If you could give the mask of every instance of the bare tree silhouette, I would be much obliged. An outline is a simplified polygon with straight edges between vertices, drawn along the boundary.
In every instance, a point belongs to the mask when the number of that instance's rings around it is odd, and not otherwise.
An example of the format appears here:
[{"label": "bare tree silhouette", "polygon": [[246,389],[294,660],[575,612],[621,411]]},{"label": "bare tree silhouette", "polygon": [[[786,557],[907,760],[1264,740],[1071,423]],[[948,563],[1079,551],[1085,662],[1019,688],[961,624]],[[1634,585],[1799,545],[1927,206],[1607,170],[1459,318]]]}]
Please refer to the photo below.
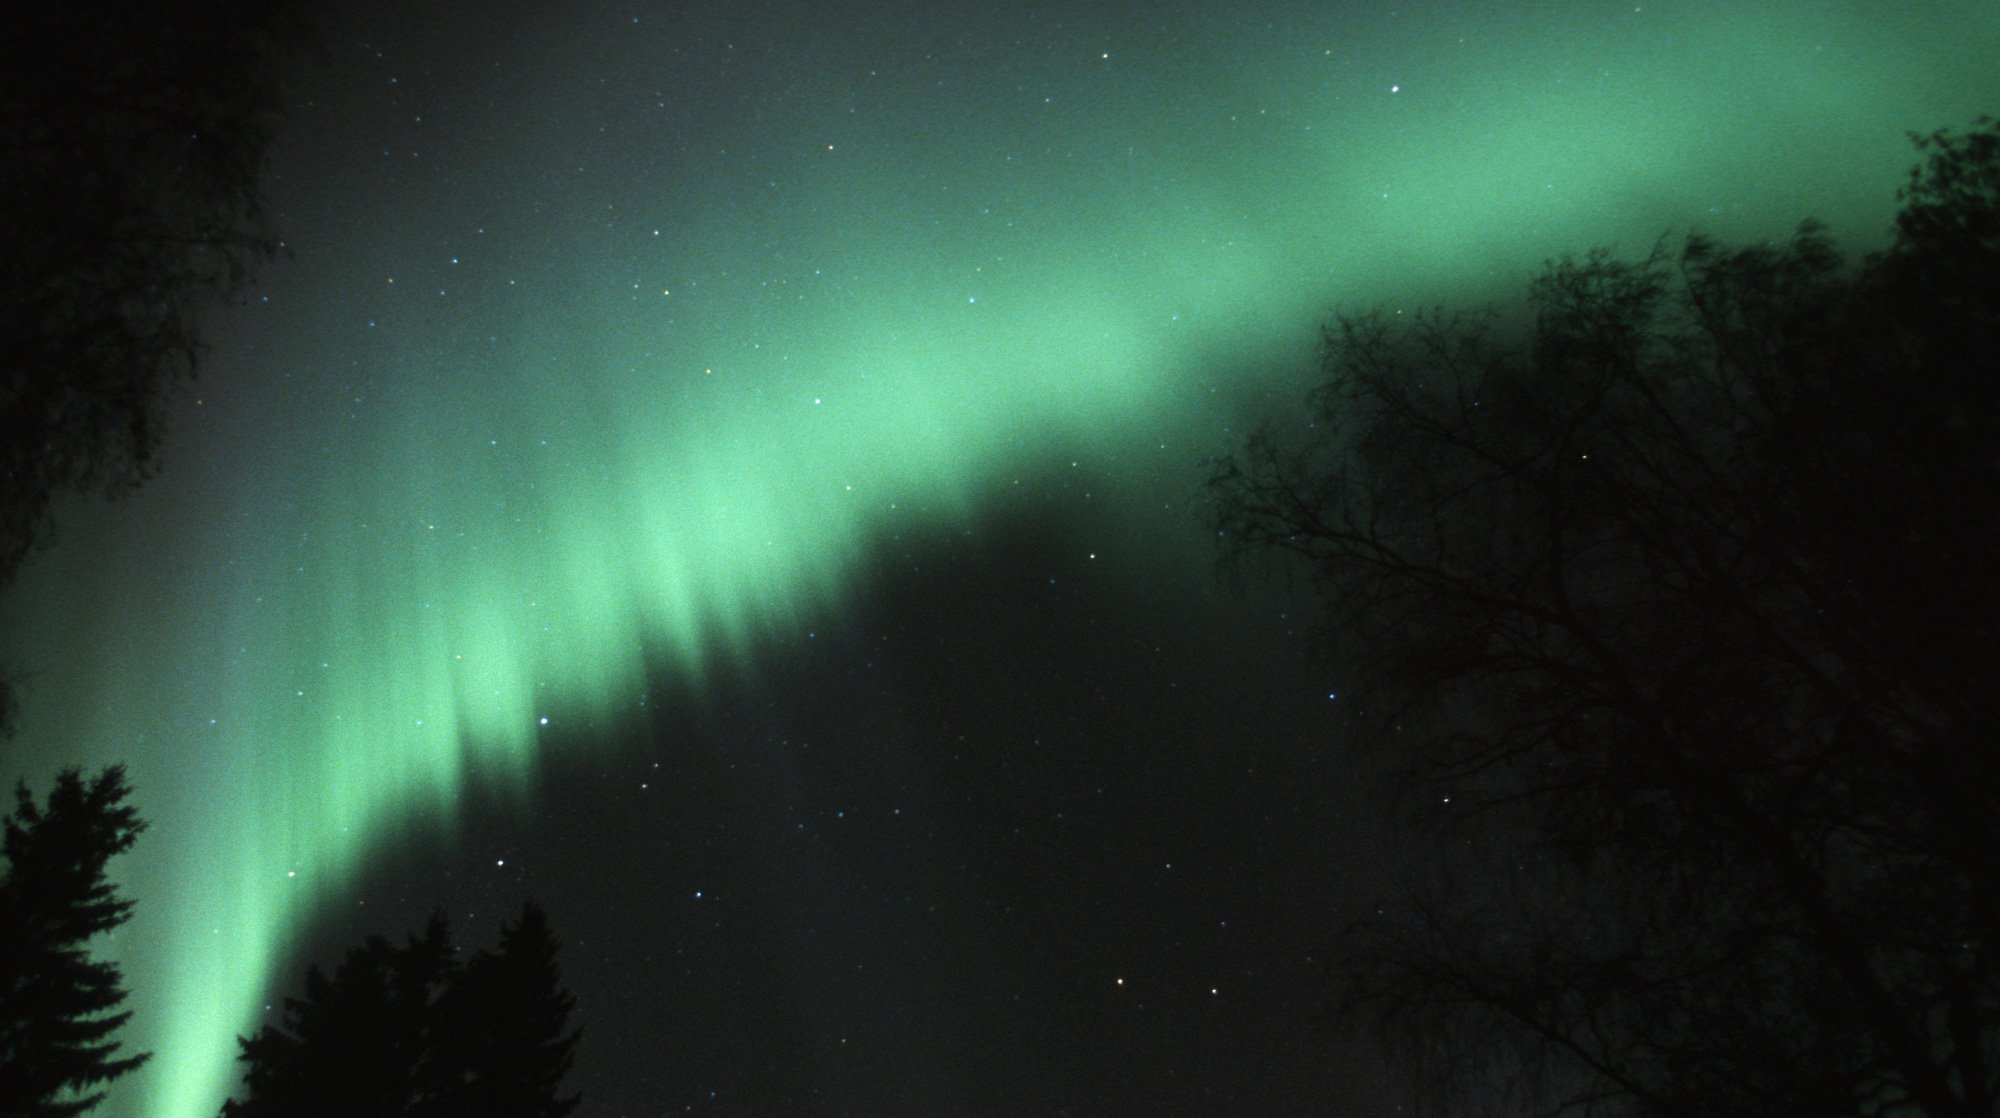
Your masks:
[{"label": "bare tree silhouette", "polygon": [[1346,315],[1329,328],[1307,438],[1260,434],[1214,472],[1218,530],[1234,554],[1287,553],[1304,561],[1329,608],[1329,649],[1356,735],[1400,778],[1435,853],[1404,899],[1346,930],[1335,975],[1334,1016],[1373,1024],[1420,1068],[1438,1110],[1458,1113],[1992,1116],[2000,1105],[2000,960],[1997,955],[2000,691],[2000,600],[1991,577],[2000,549],[2000,127],[1987,120],[1971,134],[1924,137],[1890,250],[1850,269],[1816,224],[1780,244],[1729,249],[1699,237],[1635,263],[1599,254],[1552,263],[1529,290],[1530,322],[1511,334],[1494,314]]}]

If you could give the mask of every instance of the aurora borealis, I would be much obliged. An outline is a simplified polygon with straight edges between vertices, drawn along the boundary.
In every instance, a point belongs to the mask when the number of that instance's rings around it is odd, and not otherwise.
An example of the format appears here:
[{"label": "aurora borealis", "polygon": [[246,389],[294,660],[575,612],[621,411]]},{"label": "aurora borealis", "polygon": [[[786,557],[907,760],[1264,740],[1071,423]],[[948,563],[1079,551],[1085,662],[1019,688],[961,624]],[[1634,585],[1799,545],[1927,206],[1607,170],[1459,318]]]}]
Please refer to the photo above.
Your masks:
[{"label": "aurora borealis", "polygon": [[[1316,903],[1369,876],[1364,850],[1313,849],[1327,824],[1252,810],[1306,773],[1340,795],[1338,746],[1311,740],[1325,689],[1297,665],[1304,643],[1263,599],[1218,591],[1196,501],[1204,461],[1299,393],[1329,307],[1512,295],[1543,257],[1604,245],[1635,252],[1674,229],[1761,238],[1817,216],[1857,250],[1877,242],[1912,154],[1906,136],[1995,111],[2000,9],[1985,3],[1312,4],[668,5],[337,5],[323,14],[327,58],[303,66],[267,189],[289,257],[266,267],[244,305],[215,314],[205,373],[176,413],[161,477],[130,500],[66,508],[60,539],[0,601],[0,654],[24,671],[21,728],[0,775],[42,783],[59,765],[127,762],[150,831],[120,869],[139,913],[114,944],[136,996],[129,1041],[156,1053],[103,1113],[178,1118],[212,1114],[235,1081],[234,1044],[294,977],[304,943],[542,896],[559,933],[616,928],[564,956],[583,1007],[582,1113],[1278,1113],[1328,1106],[1322,1072],[1274,1072],[1246,1053],[1280,1031],[1311,1053],[1310,991],[1268,992],[1312,966],[1258,959],[1311,937]],[[1230,914],[1189,920],[1262,938],[1193,950],[1183,934],[1062,906],[1120,893],[1151,842],[1194,843]],[[708,1048],[648,1042],[617,990],[762,965],[772,956],[798,972],[728,987],[753,1005]],[[938,915],[897,981],[870,987],[828,962],[879,949],[890,897]],[[1097,960],[1122,949],[1189,969],[1126,1034],[1123,972]],[[1264,743],[1278,770],[1199,751],[1198,731],[1231,722],[1298,735]],[[756,1082],[797,1051],[817,1061],[774,1081],[819,1094],[788,1109]],[[731,776],[642,809],[681,764]],[[1177,1063],[1248,1021],[1263,1030],[1198,1068]],[[989,1006],[1020,986],[1051,1002],[1024,1024]],[[852,813],[872,818],[865,838],[797,846]],[[1060,804],[1089,839],[1034,838]],[[847,1069],[849,1035],[903,1049]],[[1009,722],[1050,726],[1046,741],[980,739]],[[742,895],[762,899],[725,917],[673,914]],[[1226,988],[1267,991],[1196,1025]],[[1047,943],[1073,920],[1081,956]],[[1064,994],[1072,970],[1103,980]]]}]

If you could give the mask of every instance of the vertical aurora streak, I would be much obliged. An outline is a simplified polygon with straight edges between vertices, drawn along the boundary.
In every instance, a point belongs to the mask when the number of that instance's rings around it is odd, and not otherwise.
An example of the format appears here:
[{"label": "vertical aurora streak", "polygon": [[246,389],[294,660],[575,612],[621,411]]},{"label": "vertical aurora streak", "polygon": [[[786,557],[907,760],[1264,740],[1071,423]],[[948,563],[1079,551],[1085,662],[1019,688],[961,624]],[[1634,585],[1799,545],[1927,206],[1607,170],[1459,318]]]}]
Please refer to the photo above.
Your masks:
[{"label": "vertical aurora streak", "polygon": [[1198,4],[1178,13],[1042,6],[942,15],[920,5],[828,26],[826,15],[676,16],[594,6],[562,23],[520,11],[335,23],[334,63],[299,109],[271,191],[297,258],[272,268],[257,302],[217,319],[209,372],[177,422],[164,477],[131,502],[72,511],[64,538],[4,604],[5,655],[29,670],[17,770],[39,781],[58,764],[127,761],[151,831],[123,868],[140,913],[117,942],[137,998],[130,1040],[158,1055],[114,1094],[106,1113],[186,1118],[212,1113],[233,1080],[233,1036],[255,1018],[283,946],[348,886],[365,858],[415,827],[447,827],[467,779],[503,780],[529,797],[543,723],[613,725],[635,708],[650,660],[693,679],[840,605],[844,587],[904,525],[968,518],[1015,476],[1078,457],[1186,493],[1202,459],[1263,387],[1240,372],[1301,353],[1330,303],[1515,287],[1543,255],[1610,242],[1630,249],[1673,227],[1766,236],[1814,214],[1846,238],[1875,235],[1911,153],[1903,136],[1992,111],[2000,11],[1984,3],[1712,3],[1379,6]]}]

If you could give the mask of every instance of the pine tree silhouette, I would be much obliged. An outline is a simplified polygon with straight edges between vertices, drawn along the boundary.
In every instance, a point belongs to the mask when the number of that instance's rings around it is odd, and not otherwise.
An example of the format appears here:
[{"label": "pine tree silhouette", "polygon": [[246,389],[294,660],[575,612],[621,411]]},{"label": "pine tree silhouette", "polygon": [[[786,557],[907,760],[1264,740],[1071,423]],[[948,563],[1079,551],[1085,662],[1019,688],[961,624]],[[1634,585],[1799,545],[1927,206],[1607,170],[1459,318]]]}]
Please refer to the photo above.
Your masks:
[{"label": "pine tree silhouette", "polygon": [[224,1118],[330,1118],[360,1114],[442,1118],[563,1118],[579,1101],[558,1096],[578,1035],[567,1023],[575,999],[562,987],[556,962],[557,946],[542,909],[530,901],[517,921],[502,926],[500,947],[459,964],[444,917],[433,917],[422,936],[411,936],[402,947],[376,936],[351,951],[331,978],[316,965],[308,970],[302,996],[286,999],[282,1021],[240,1041],[246,1092],[222,1107]]},{"label": "pine tree silhouette", "polygon": [[131,1014],[120,1009],[127,995],[117,965],[91,957],[89,941],[122,925],[134,903],[121,897],[105,873],[109,859],[129,849],[145,825],[125,801],[130,790],[122,767],[111,767],[87,781],[74,769],[60,774],[45,806],[39,805],[24,784],[17,789],[15,809],[4,824],[5,877],[0,877],[0,1118],[66,1118],[88,1111],[103,1099],[106,1085],[144,1063],[147,1053],[122,1055],[115,1034]]},{"label": "pine tree silhouette", "polygon": [[412,937],[400,948],[377,936],[352,950],[330,978],[317,965],[308,970],[303,996],[286,999],[282,1027],[268,1026],[241,1043],[248,1097],[226,1103],[222,1113],[241,1118],[326,1115],[410,1113],[414,1101],[434,1094],[438,1086],[432,1053],[438,1000],[450,975],[452,948],[444,919],[433,918],[422,937]]},{"label": "pine tree silhouette", "polygon": [[577,1106],[578,1096],[559,1097],[560,1082],[570,1067],[579,1033],[566,1027],[575,998],[562,988],[556,962],[557,946],[540,905],[529,902],[516,922],[503,926],[498,953],[480,952],[458,977],[445,997],[441,1037],[448,1065],[463,1075],[459,1085],[442,1100],[439,1118],[562,1118]]}]

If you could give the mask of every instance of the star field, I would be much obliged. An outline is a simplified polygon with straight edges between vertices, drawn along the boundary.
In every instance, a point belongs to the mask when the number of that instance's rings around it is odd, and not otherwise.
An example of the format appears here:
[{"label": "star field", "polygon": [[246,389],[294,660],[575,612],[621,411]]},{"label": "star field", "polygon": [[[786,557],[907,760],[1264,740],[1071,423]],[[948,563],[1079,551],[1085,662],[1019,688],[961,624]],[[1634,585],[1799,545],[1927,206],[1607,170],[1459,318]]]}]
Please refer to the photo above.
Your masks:
[{"label": "star field", "polygon": [[1859,248],[1879,240],[1916,131],[1991,112],[2000,14],[1972,1],[1872,6],[1781,3],[926,5],[461,4],[324,6],[325,59],[302,64],[266,186],[289,253],[213,323],[203,380],[175,415],[161,478],[128,501],[65,511],[63,538],[0,604],[0,655],[30,673],[7,776],[126,761],[150,830],[122,868],[139,913],[115,944],[136,993],[131,1042],[157,1052],[102,1113],[184,1118],[213,1113],[234,1081],[232,1037],[260,1023],[307,962],[443,909],[473,944],[526,896],[546,904],[579,1002],[581,1118],[674,1113],[914,1115],[1386,1113],[1396,1086],[1316,1022],[1326,936],[1386,888],[1389,860],[1367,783],[1330,732],[1331,705],[1356,699],[1312,668],[1310,604],[1217,581],[1198,503],[1205,462],[1299,398],[1328,309],[1512,296],[1544,257],[1600,246],[1640,251],[1671,228],[1763,238],[1816,215]]}]

